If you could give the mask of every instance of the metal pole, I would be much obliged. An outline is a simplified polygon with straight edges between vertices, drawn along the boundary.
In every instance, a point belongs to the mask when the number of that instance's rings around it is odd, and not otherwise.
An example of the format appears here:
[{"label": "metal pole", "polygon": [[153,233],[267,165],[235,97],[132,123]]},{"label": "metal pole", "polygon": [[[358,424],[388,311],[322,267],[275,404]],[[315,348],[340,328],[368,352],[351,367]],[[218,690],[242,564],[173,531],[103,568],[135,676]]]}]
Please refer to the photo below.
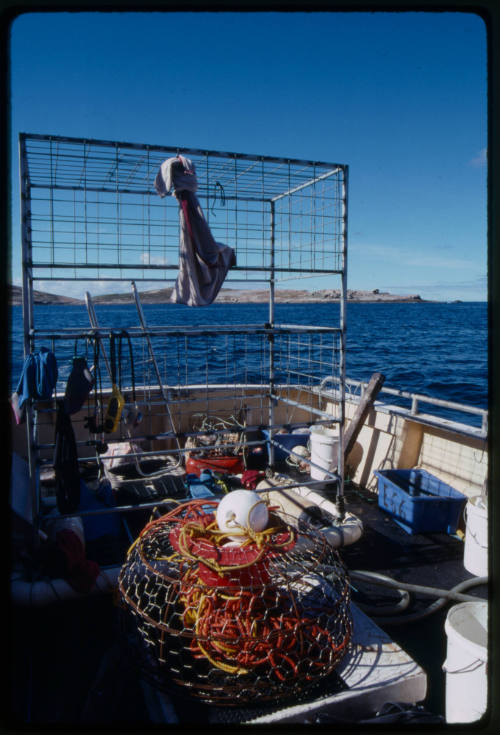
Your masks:
[{"label": "metal pole", "polygon": [[[33,312],[33,285],[32,262],[31,221],[31,197],[27,165],[25,140],[24,135],[19,135],[20,183],[21,187],[20,198],[21,233],[22,249],[22,300],[23,322],[23,351],[25,360],[32,350],[32,332],[34,323]],[[33,524],[33,542],[36,549],[40,541],[39,532],[40,527],[39,478],[39,470],[36,446],[36,428],[34,418],[34,409],[29,399],[26,404],[26,420],[27,454],[29,472],[31,496],[31,505]]]},{"label": "metal pole", "polygon": [[293,188],[288,191],[273,197],[271,201],[275,202],[285,197],[298,192],[316,183],[324,180],[328,178],[333,175],[338,174],[342,170],[340,166],[319,176],[315,177],[308,181]]},{"label": "metal pole", "polygon": [[348,167],[345,165],[342,183],[342,220],[343,224],[342,251],[341,257],[342,269],[340,303],[340,346],[339,369],[340,382],[339,389],[339,409],[340,413],[338,455],[338,471],[339,475],[337,497],[337,508],[342,519],[345,513],[344,492],[344,485],[345,465],[344,456],[345,390],[346,371],[345,358],[346,336],[346,310],[347,288],[347,237],[348,215]]},{"label": "metal pole", "polygon": [[[153,366],[157,377],[159,389],[164,402],[170,423],[170,425],[175,435],[176,442],[178,449],[181,449],[170,408],[168,397],[165,391],[160,373],[153,348],[152,343],[147,330],[146,322],[138,292],[134,280],[131,283],[137,310],[142,330],[147,342]],[[182,460],[178,459],[175,467],[180,466]]]},{"label": "metal pole", "polygon": [[[274,384],[275,379],[274,360],[274,324],[275,314],[274,312],[275,302],[275,205],[271,200],[270,205],[270,268],[269,291],[269,326],[271,331],[268,336],[269,348],[269,427],[272,427],[274,423]],[[269,463],[272,468],[274,467],[274,445],[271,440],[269,443]],[[272,439],[272,429],[269,428],[270,436]]]},{"label": "metal pole", "polygon": [[22,250],[22,287],[24,340],[23,345],[25,359],[31,350],[31,343],[30,334],[33,327],[33,287],[32,264],[31,221],[31,196],[27,166],[25,143],[24,137],[20,136],[19,144],[21,191],[20,201],[21,207],[21,228]]},{"label": "metal pole", "polygon": [[[90,322],[92,327],[97,330],[99,326],[96,315],[92,298],[89,292],[85,292],[85,300]],[[112,379],[112,372],[110,363],[108,359],[107,354],[104,348],[100,335],[96,331],[96,338],[98,341],[100,350],[104,360],[109,377]]]}]

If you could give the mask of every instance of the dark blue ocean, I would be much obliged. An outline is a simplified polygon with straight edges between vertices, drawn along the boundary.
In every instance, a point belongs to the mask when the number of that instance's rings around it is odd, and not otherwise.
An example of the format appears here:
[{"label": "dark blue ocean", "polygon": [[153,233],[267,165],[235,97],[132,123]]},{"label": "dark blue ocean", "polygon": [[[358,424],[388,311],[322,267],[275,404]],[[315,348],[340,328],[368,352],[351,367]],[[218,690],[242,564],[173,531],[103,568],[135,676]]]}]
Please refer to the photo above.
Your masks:
[{"label": "dark blue ocean", "polygon": [[[375,371],[385,375],[385,386],[482,408],[488,408],[488,384],[487,363],[488,335],[487,304],[482,302],[456,303],[347,303],[346,370],[348,378],[367,382]],[[173,304],[143,305],[147,326],[162,325],[264,324],[268,319],[268,304],[215,304],[206,307],[194,308]],[[309,324],[323,326],[337,326],[339,304],[275,304],[275,323]],[[74,326],[89,328],[86,306],[36,305],[36,327],[56,330],[60,327]],[[22,339],[22,313],[20,305],[11,308],[11,390],[15,389],[23,364]],[[95,306],[100,325],[117,329],[139,324],[135,306],[131,305]],[[475,416],[458,415],[441,409],[441,415],[476,425],[481,423]],[[421,410],[427,411],[429,407],[422,405]]]}]

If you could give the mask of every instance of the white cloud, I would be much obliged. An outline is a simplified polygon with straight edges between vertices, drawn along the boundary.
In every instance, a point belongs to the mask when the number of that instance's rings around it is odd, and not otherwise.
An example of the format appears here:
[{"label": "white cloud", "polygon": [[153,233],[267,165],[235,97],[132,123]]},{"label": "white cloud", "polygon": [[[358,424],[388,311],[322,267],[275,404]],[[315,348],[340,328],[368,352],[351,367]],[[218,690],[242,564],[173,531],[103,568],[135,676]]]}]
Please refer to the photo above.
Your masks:
[{"label": "white cloud", "polygon": [[34,286],[35,290],[51,294],[60,295],[78,299],[83,299],[87,290],[94,296],[101,294],[116,292],[120,292],[124,290],[124,286],[115,282],[103,281],[98,281],[83,283],[80,281],[73,281],[41,280],[36,282]]},{"label": "white cloud", "polygon": [[389,246],[373,244],[356,244],[355,246],[351,246],[350,251],[365,257],[371,257],[380,261],[387,260],[400,266],[413,267],[457,269],[466,269],[468,270],[477,268],[477,262],[471,259],[451,257],[427,250],[408,251],[403,247]]},{"label": "white cloud", "polygon": [[[457,287],[465,289],[475,289],[487,286],[487,275],[482,275],[478,277],[466,280],[431,282],[425,284],[421,283],[415,283],[411,286],[416,289],[435,288],[448,290],[457,288]],[[399,287],[394,285],[390,286],[385,285],[381,288],[387,288],[398,289]]]},{"label": "white cloud", "polygon": [[[83,300],[87,291],[94,297],[105,294],[132,292],[130,280],[115,281],[103,280],[89,282],[75,281],[40,280],[35,283],[35,290],[51,294],[66,296],[72,298]],[[164,288],[172,285],[171,281],[166,279],[163,281],[137,281],[137,287],[139,292]]]},{"label": "white cloud", "polygon": [[478,168],[487,165],[487,148],[482,148],[478,155],[473,158],[469,161],[469,165]]},{"label": "white cloud", "polygon": [[143,252],[140,257],[140,261],[145,265],[157,265],[164,266],[169,265],[170,262],[168,258],[161,256],[151,256],[150,253]]},{"label": "white cloud", "polygon": [[454,299],[478,301],[486,300],[487,296],[487,275],[483,275],[469,280],[446,281],[422,283],[415,283],[402,287],[394,284],[388,285],[384,284],[380,286],[381,290],[387,290],[391,292],[418,293],[424,298],[441,300]]}]

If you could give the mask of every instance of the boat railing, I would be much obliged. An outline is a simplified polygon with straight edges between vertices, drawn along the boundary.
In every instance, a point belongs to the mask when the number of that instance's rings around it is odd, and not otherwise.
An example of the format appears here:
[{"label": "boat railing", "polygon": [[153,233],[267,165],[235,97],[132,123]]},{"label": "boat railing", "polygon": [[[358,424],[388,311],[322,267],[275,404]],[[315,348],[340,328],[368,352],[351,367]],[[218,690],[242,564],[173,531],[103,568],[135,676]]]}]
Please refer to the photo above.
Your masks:
[{"label": "boat railing", "polygon": [[[383,385],[373,406],[382,412],[406,416],[417,422],[438,427],[451,429],[460,433],[474,436],[480,438],[486,438],[488,433],[488,410],[478,407],[426,395],[398,389]],[[358,403],[369,382],[346,378],[346,399]],[[339,392],[336,386],[338,380],[333,376],[327,376],[321,382],[319,389],[320,400],[337,399]],[[464,422],[466,417],[477,417],[479,426]],[[383,399],[390,396],[396,398],[402,405],[391,403]],[[422,412],[421,407],[422,403],[429,407],[430,411]],[[329,383],[334,384],[334,388],[325,388]]]}]

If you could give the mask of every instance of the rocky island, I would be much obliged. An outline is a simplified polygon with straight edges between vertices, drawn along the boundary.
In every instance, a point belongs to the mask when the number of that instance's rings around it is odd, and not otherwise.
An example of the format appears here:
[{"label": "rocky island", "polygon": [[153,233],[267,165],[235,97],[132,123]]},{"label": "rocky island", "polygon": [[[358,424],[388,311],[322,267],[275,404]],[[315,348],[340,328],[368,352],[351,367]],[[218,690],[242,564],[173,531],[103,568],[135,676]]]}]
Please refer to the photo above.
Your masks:
[{"label": "rocky island", "polygon": [[[78,304],[83,303],[82,300],[70,297],[33,290],[35,304],[46,304],[50,305],[57,304]],[[22,304],[22,291],[21,287],[9,284],[7,289],[8,295],[9,305],[18,305]]]},{"label": "rocky island", "polygon": [[[309,303],[334,302],[339,301],[340,293],[338,289],[326,289],[314,291],[287,289],[275,289],[275,302],[280,303]],[[347,296],[348,302],[378,302],[393,303],[424,302],[419,295],[397,295],[375,289],[371,291],[363,290],[348,290]],[[221,303],[266,303],[269,297],[267,289],[240,289],[222,288],[217,297],[216,302]],[[83,300],[55,294],[34,291],[35,304],[82,304]],[[172,287],[164,289],[141,291],[140,295],[142,303],[168,303],[172,292]],[[133,303],[133,293],[111,293],[103,295],[96,295],[92,297],[95,303],[108,304]],[[10,285],[9,290],[9,304],[14,305],[22,303],[21,287]]]}]

